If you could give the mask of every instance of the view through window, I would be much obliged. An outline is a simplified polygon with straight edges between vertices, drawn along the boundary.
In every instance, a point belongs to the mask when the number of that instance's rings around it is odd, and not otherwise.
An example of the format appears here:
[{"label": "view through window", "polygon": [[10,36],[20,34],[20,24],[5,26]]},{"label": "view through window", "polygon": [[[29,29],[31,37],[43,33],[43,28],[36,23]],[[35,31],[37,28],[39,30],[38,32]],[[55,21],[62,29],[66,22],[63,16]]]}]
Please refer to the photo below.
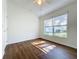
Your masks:
[{"label": "view through window", "polygon": [[54,36],[62,37],[67,38],[67,17],[68,19],[67,14],[63,14],[65,15],[62,15],[55,17],[52,18],[47,20],[44,20],[44,33],[45,35]]}]

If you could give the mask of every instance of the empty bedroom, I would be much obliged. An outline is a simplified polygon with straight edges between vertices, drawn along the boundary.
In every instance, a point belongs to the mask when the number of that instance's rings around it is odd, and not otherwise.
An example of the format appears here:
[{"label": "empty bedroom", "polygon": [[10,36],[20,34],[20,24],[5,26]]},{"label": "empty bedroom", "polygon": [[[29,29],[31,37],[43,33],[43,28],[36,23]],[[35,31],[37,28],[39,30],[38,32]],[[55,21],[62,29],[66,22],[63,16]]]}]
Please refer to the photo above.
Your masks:
[{"label": "empty bedroom", "polygon": [[3,59],[77,59],[77,1],[75,0],[3,0],[3,42],[2,49]]}]

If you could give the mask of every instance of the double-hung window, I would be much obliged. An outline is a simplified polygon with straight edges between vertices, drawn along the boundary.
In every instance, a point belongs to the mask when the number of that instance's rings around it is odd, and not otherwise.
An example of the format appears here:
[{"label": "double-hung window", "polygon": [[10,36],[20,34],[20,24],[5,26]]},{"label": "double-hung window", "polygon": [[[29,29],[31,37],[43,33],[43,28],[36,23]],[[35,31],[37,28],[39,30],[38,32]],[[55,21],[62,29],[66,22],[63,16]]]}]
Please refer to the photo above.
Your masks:
[{"label": "double-hung window", "polygon": [[68,18],[67,14],[63,14],[65,15],[62,15],[55,17],[50,18],[52,19],[44,20],[44,33],[45,35],[54,36],[67,38],[67,18]]}]

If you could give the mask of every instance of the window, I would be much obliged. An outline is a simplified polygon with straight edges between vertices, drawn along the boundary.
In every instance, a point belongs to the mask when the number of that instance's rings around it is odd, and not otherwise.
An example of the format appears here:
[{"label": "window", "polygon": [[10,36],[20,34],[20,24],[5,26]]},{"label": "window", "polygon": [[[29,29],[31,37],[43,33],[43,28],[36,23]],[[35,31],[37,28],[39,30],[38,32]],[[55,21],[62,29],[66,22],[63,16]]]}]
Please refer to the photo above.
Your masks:
[{"label": "window", "polygon": [[55,36],[67,38],[67,14],[63,14],[65,15],[62,15],[55,17],[52,18],[44,21],[44,34],[46,35],[50,35],[48,36],[52,35],[50,36]]},{"label": "window", "polygon": [[52,19],[48,19],[50,20],[45,20],[44,23],[44,34],[47,35],[53,35],[53,32],[52,28],[53,30]]}]

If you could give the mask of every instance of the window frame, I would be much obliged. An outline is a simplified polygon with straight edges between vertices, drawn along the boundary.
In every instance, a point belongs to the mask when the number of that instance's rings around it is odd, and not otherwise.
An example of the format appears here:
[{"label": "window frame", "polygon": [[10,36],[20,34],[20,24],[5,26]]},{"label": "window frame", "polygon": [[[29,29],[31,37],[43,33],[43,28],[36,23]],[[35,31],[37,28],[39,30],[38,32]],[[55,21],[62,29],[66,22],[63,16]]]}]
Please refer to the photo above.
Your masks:
[{"label": "window frame", "polygon": [[[52,17],[46,20],[48,20],[52,19],[52,26],[44,26],[44,28],[47,27],[52,27],[52,32],[45,32],[45,31],[44,29],[44,33],[52,33],[54,35],[50,35],[48,34],[49,35],[45,34],[45,35],[50,36],[55,36],[54,33],[55,35],[54,29],[55,31],[55,27],[67,26],[65,27],[67,27],[66,31],[67,35],[69,34],[67,33],[68,31],[68,13],[66,13],[56,16]],[[67,15],[67,24],[65,25],[53,25],[53,18],[58,17],[63,15]],[[60,37],[61,38],[66,38],[64,37]],[[61,32],[59,33],[64,33],[62,32]],[[59,37],[59,36],[57,36],[55,37]],[[65,37],[67,38],[69,36]],[[44,21],[45,21],[45,20],[44,19]],[[57,32],[56,31],[56,33],[57,33]]]}]

